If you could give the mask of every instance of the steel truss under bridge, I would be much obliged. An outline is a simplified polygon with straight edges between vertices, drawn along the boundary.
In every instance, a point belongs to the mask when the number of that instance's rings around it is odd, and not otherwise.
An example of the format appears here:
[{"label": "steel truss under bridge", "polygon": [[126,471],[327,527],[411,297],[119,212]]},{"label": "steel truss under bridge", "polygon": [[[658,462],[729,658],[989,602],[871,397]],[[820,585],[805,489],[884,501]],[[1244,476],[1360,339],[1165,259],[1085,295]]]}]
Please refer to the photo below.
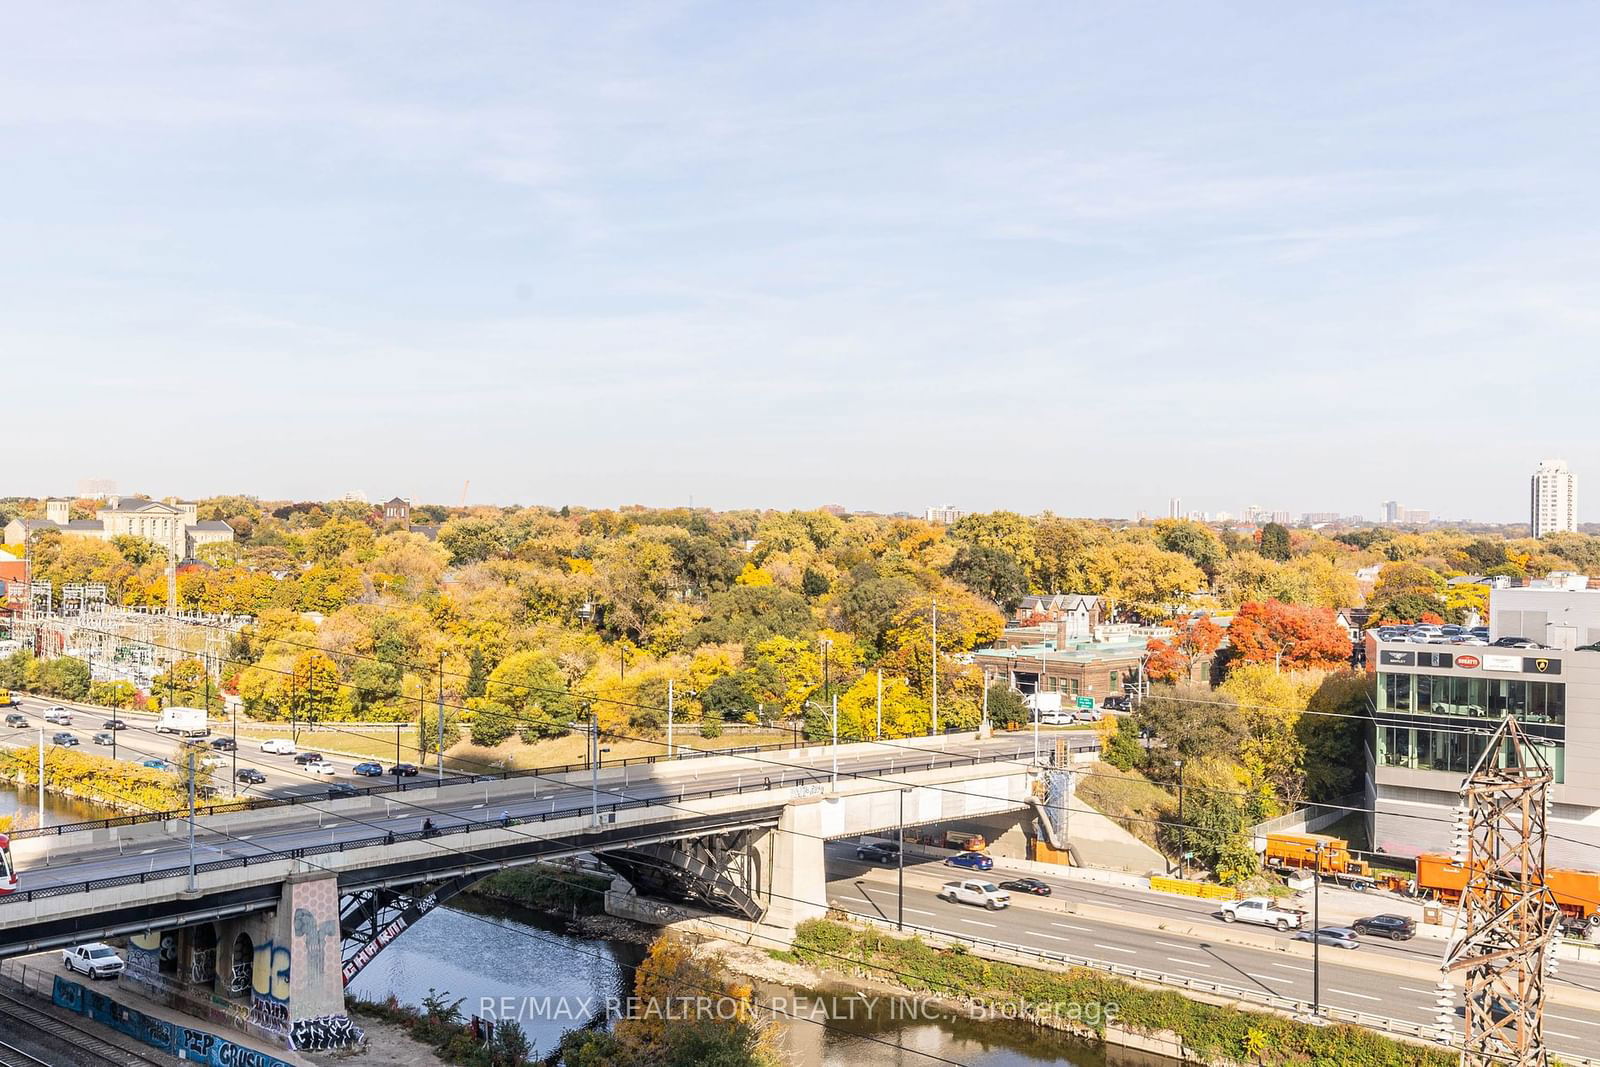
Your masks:
[{"label": "steel truss under bridge", "polygon": [[402,888],[377,887],[359,890],[341,899],[342,973],[346,986],[390,943],[426,914],[488,875],[482,872],[459,876],[433,885],[415,885]]},{"label": "steel truss under bridge", "polygon": [[697,838],[676,840],[598,852],[595,857],[621,874],[642,895],[692,902],[718,913],[753,921],[760,919],[766,910],[760,902],[760,862],[753,843],[766,831],[759,829],[747,829]]}]

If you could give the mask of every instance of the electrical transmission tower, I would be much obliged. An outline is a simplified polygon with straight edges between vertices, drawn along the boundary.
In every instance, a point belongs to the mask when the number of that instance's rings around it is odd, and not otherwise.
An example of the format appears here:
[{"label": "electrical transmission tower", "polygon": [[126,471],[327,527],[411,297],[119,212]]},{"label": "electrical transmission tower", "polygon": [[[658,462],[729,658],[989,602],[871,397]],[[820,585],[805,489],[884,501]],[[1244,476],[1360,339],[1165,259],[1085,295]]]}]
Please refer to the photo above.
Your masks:
[{"label": "electrical transmission tower", "polygon": [[1465,971],[1465,1027],[1461,1067],[1547,1067],[1542,1027],[1547,963],[1552,970],[1561,913],[1545,881],[1546,829],[1552,773],[1535,747],[1529,743],[1514,718],[1507,718],[1491,737],[1484,753],[1463,786],[1463,809],[1456,830],[1456,859],[1466,868],[1467,880],[1460,904],[1466,934],[1446,954],[1446,972]]}]

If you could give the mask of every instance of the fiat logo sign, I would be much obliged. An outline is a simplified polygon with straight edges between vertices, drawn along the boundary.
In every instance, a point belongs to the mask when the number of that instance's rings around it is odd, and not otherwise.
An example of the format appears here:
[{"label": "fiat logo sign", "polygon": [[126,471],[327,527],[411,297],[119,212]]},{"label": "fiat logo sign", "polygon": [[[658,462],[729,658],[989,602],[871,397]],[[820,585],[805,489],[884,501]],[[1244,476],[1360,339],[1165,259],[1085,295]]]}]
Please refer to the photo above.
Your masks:
[{"label": "fiat logo sign", "polygon": [[1481,662],[1478,656],[1468,654],[1457,655],[1455,662],[1456,666],[1460,668],[1469,669],[1478,668]]}]

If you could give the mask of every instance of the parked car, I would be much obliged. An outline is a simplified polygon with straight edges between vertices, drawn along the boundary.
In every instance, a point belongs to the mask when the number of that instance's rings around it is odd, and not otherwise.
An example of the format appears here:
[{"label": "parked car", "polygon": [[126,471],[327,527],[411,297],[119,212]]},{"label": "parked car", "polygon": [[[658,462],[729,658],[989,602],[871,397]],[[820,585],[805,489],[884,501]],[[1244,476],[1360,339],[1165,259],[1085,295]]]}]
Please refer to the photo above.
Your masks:
[{"label": "parked car", "polygon": [[287,739],[275,738],[266,740],[260,743],[260,751],[275,754],[293,754],[296,750],[293,742]]},{"label": "parked car", "polygon": [[111,745],[114,741],[114,735],[109,732],[97,732],[92,737],[92,742],[96,745]]},{"label": "parked car", "polygon": [[366,761],[355,765],[352,769],[353,774],[370,777],[380,777],[385,773],[383,766],[379,763],[370,761]]},{"label": "parked car", "polygon": [[337,773],[337,769],[334,764],[320,759],[318,761],[305,764],[304,769],[309,772],[321,775],[333,775]]},{"label": "parked car", "polygon": [[979,880],[963,880],[945,883],[937,895],[944,900],[981,906],[993,912],[1009,906],[1010,895],[992,883]]},{"label": "parked car", "polygon": [[1280,908],[1268,898],[1255,897],[1223,904],[1220,910],[1223,922],[1244,922],[1275,927],[1281,931],[1300,928],[1304,921],[1304,912],[1297,910]]},{"label": "parked car", "polygon": [[1353,950],[1360,947],[1356,931],[1349,927],[1324,927],[1314,930],[1303,930],[1294,935],[1293,940],[1311,942],[1324,946]]},{"label": "parked car", "polygon": [[346,783],[336,783],[329,786],[327,790],[327,798],[334,799],[356,797],[360,795],[359,790],[353,785]]},{"label": "parked car", "polygon": [[247,784],[262,784],[266,782],[267,778],[262,772],[254,768],[246,767],[235,773],[235,781]]},{"label": "parked car", "polygon": [[210,742],[210,746],[213,750],[220,751],[237,751],[237,744],[232,737],[215,737]]},{"label": "parked car", "polygon": [[408,763],[397,763],[389,768],[388,773],[392,775],[404,777],[415,776],[418,774],[418,769],[415,765]]},{"label": "parked car", "polygon": [[68,732],[62,731],[58,731],[52,737],[52,744],[57,746],[68,747],[75,747],[80,744],[79,739],[74,735]]},{"label": "parked car", "polygon": [[317,762],[321,762],[323,758],[319,753],[312,751],[301,751],[294,755],[293,762],[298,765],[304,765]]},{"label": "parked car", "polygon": [[110,946],[96,942],[77,946],[63,950],[62,957],[63,966],[70,972],[83,973],[92,979],[117,976],[125,969],[125,962]]},{"label": "parked car", "polygon": [[987,871],[993,869],[993,860],[988,856],[982,853],[968,851],[949,857],[944,861],[945,865],[983,871]]},{"label": "parked car", "polygon": [[1038,896],[1050,896],[1052,892],[1051,886],[1036,878],[1024,877],[999,883],[1001,889]]},{"label": "parked car", "polygon": [[1503,636],[1489,643],[1493,647],[1508,648],[1537,649],[1543,646],[1529,638],[1518,636]]},{"label": "parked car", "polygon": [[887,864],[896,862],[900,854],[900,849],[895,843],[871,842],[858,845],[855,851],[857,859]]},{"label": "parked car", "polygon": [[1408,917],[1389,914],[1383,914],[1359,919],[1352,924],[1357,933],[1374,936],[1381,936],[1398,941],[1409,940],[1415,936],[1416,928],[1415,921]]},{"label": "parked car", "polygon": [[1131,698],[1125,695],[1121,696],[1110,695],[1104,698],[1101,705],[1104,710],[1127,712],[1131,711]]},{"label": "parked car", "polygon": [[102,729],[114,731],[122,730],[128,728],[128,724],[124,721],[118,718],[111,718],[106,720],[102,724]]},{"label": "parked car", "polygon": [[29,724],[26,716],[18,713],[10,713],[5,716],[5,725],[9,727],[25,727]]},{"label": "parked car", "polygon": [[1477,635],[1468,633],[1457,636],[1452,643],[1459,645],[1480,646],[1488,646],[1488,641]]},{"label": "parked car", "polygon": [[44,717],[45,722],[57,725],[71,725],[71,713],[61,706],[53,706],[45,711]]}]

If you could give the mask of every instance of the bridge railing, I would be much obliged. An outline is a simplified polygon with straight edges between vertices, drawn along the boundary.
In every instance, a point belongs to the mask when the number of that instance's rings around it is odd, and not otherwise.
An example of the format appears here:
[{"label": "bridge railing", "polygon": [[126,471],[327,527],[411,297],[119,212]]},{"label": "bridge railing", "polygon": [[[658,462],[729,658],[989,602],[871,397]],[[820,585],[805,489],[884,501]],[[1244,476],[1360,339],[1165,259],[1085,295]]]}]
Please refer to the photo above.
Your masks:
[{"label": "bridge railing", "polygon": [[[298,859],[503,827],[498,817],[472,821],[447,813],[439,813],[439,818],[450,822],[432,828],[401,833],[391,831],[292,849],[273,850],[249,841],[243,845],[260,849],[259,854],[196,863],[195,874],[241,868],[288,859]],[[510,827],[548,822],[601,813],[613,820],[619,812],[757,792],[828,782],[832,777],[831,770],[814,769],[774,782],[769,774],[731,785],[597,804],[579,804],[512,819]],[[0,907],[9,902],[37,900],[188,876],[190,867],[186,864],[105,878],[21,890],[0,897]],[[911,761],[898,769],[909,772],[994,763],[1014,758],[1010,752]],[[855,772],[842,770],[837,773],[840,779],[875,779],[884,772]],[[188,819],[186,811],[172,814],[173,818]]]}]

